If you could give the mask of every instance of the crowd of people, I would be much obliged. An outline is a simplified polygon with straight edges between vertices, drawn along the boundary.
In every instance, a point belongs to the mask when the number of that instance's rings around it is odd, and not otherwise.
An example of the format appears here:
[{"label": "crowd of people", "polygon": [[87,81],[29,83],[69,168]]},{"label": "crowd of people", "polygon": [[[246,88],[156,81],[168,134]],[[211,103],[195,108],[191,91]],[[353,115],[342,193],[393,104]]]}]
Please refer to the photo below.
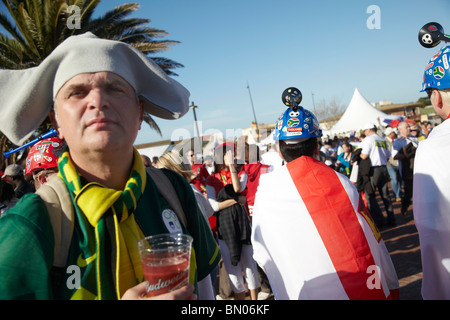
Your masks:
[{"label": "crowd of people", "polygon": [[[102,39],[88,33],[70,37],[56,48],[39,66],[24,71],[0,70],[0,98],[9,118],[0,124],[0,130],[15,144],[22,145],[48,115],[59,137],[42,140],[30,149],[24,168],[17,163],[6,167],[1,179],[0,256],[0,299],[156,299],[183,300],[246,299],[247,289],[251,300],[264,299],[272,295],[277,299],[399,299],[399,284],[396,271],[379,230],[396,225],[392,202],[401,202],[401,213],[406,215],[412,202],[420,240],[423,270],[423,299],[450,299],[450,276],[448,265],[450,254],[449,190],[450,172],[447,167],[450,103],[450,71],[438,82],[431,72],[425,72],[423,86],[436,112],[445,121],[433,128],[403,121],[394,127],[382,128],[368,122],[357,137],[325,139],[315,114],[300,105],[301,96],[297,88],[287,88],[283,94],[286,109],[277,120],[274,135],[275,144],[263,153],[257,146],[228,141],[216,147],[213,154],[198,160],[193,149],[183,153],[173,150],[151,160],[133,146],[145,112],[166,119],[177,119],[189,110],[189,92],[139,51],[122,42]],[[146,297],[147,289],[136,242],[144,237],[169,232],[189,234],[193,237],[189,284],[155,297]],[[448,71],[449,46],[431,59]],[[68,266],[78,268],[76,285],[69,285],[73,278]],[[385,212],[377,205],[376,192],[381,196]],[[162,184],[171,190],[169,196],[159,188]],[[13,91],[21,100],[10,96]]]},{"label": "crowd of people", "polygon": [[[342,138],[325,139],[321,144],[319,159],[335,170],[347,176],[358,186],[358,190],[362,193],[363,199],[379,229],[386,225],[396,226],[391,203],[401,202],[401,214],[406,215],[412,199],[413,187],[413,176],[415,152],[420,142],[426,139],[433,129],[432,125],[427,121],[419,125],[410,120],[400,122],[394,127],[388,126],[377,126],[372,122],[367,123],[361,131],[359,136],[350,136]],[[375,198],[377,189],[381,195],[387,215],[387,220],[385,222]],[[382,144],[381,152],[376,152],[375,145]],[[393,193],[394,197],[389,196],[388,182]],[[363,162],[369,158],[370,161]],[[370,140],[378,140],[376,142]]]}]

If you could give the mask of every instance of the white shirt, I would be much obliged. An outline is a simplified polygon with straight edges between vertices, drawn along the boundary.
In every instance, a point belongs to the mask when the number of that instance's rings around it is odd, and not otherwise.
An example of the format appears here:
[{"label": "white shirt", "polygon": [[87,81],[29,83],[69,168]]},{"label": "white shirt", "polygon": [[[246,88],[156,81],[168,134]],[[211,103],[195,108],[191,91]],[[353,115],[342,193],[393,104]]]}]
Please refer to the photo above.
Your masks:
[{"label": "white shirt", "polygon": [[271,169],[269,170],[271,171],[277,168],[282,166],[284,163],[283,159],[279,156],[278,152],[274,150],[271,150],[261,155],[261,163],[267,165],[269,165]]},{"label": "white shirt", "polygon": [[395,157],[402,147],[407,145],[411,142],[413,145],[413,146],[417,148],[420,142],[418,138],[412,136],[406,137],[400,136],[394,140],[392,144],[393,145],[393,149],[392,156]]},{"label": "white shirt", "polygon": [[376,134],[372,135],[368,136],[361,142],[361,149],[362,149],[361,153],[368,155],[371,161],[371,167],[386,165],[391,154],[387,146],[386,141]]},{"label": "white shirt", "polygon": [[331,160],[331,156],[334,151],[331,147],[329,148],[328,149],[325,145],[321,147],[320,151],[323,152],[326,157],[325,164],[328,166],[333,165],[332,158]]},{"label": "white shirt", "polygon": [[427,139],[420,142],[415,158],[414,167],[413,198],[413,207],[415,224],[418,230],[421,250],[423,274],[422,289],[422,295],[424,299],[450,299],[450,168],[449,164],[450,154],[450,119],[434,128]]}]

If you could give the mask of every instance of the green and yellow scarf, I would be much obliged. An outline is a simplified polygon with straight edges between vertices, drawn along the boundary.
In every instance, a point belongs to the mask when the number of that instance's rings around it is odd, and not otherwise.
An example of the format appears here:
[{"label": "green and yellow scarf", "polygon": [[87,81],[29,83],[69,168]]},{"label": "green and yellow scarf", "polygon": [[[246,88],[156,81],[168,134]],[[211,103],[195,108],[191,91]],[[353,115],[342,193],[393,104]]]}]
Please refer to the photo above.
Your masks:
[{"label": "green and yellow scarf", "polygon": [[77,216],[74,237],[77,237],[80,252],[78,257],[77,265],[82,268],[80,286],[73,292],[72,299],[120,299],[126,290],[134,286],[143,279],[142,270],[137,244],[144,236],[135,219],[133,213],[146,185],[146,171],[138,152],[134,148],[134,161],[129,180],[127,182],[124,190],[114,190],[97,183],[84,183],[70,157],[68,149],[63,153],[59,160],[59,176],[65,181],[72,198]]}]

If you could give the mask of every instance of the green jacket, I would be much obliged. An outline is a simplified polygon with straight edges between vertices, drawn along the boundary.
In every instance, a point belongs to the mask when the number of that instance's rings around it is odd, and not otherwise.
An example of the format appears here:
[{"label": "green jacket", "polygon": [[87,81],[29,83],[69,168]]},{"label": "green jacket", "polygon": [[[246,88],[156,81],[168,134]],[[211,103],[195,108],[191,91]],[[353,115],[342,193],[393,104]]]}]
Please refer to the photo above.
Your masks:
[{"label": "green jacket", "polygon": [[[0,219],[0,299],[69,299],[73,297],[75,289],[68,288],[68,278],[72,275],[68,268],[58,269],[52,266],[54,257],[54,240],[52,227],[45,204],[37,194],[27,194],[12,208],[5,213]],[[183,232],[189,234],[194,238],[193,247],[196,253],[197,279],[201,280],[211,272],[220,260],[221,256],[208,224],[199,209],[191,188],[184,178],[169,170],[164,170],[175,189],[187,218],[188,231],[182,226]],[[167,201],[160,195],[152,179],[147,173],[147,184],[134,215],[145,236],[173,231],[174,226],[170,219],[163,214],[170,208]],[[67,266],[76,265],[83,267],[79,260],[77,223],[75,220],[74,233],[68,259]]]}]

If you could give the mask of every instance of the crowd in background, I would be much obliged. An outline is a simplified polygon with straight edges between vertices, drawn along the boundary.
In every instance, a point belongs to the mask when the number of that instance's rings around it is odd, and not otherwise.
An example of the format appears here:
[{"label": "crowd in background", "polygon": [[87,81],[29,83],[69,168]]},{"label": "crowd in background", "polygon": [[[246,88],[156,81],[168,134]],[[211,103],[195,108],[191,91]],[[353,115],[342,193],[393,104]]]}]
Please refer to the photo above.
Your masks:
[{"label": "crowd in background", "polygon": [[[202,210],[209,223],[222,251],[228,253],[222,257],[227,263],[220,263],[216,271],[212,274],[211,281],[218,299],[236,298],[245,299],[241,292],[245,292],[244,282],[251,285],[252,299],[264,299],[271,296],[270,286],[264,274],[253,261],[250,250],[244,251],[231,244],[231,251],[235,256],[233,265],[230,258],[230,251],[217,227],[217,222],[220,212],[236,204],[243,208],[246,219],[240,219],[244,230],[250,230],[253,203],[260,175],[271,171],[284,164],[275,145],[268,145],[265,151],[254,145],[245,144],[246,150],[245,159],[237,159],[236,155],[231,164],[239,180],[240,186],[224,199],[220,198],[220,205],[217,199],[218,193],[228,185],[233,185],[233,179],[230,170],[223,171],[225,154],[223,149],[218,159],[212,155],[206,155],[203,159],[191,149],[186,152],[176,152],[180,157],[178,164],[183,166],[169,166],[167,160],[168,154],[176,154],[172,151],[159,157],[141,156],[145,166],[168,167],[179,172],[189,181],[195,191],[209,201],[200,201]],[[412,174],[414,159],[414,152],[421,140],[425,140],[433,128],[429,122],[418,125],[410,122],[402,122],[396,127],[378,128],[377,133],[384,139],[391,154],[387,165],[392,193],[392,202],[402,202],[402,214],[406,215],[412,196]],[[361,132],[358,136],[352,135],[342,137],[334,136],[333,138],[325,137],[319,140],[319,160],[331,168],[347,176],[356,185],[360,183],[357,172],[359,167],[356,153],[365,137],[365,133]],[[1,214],[13,206],[24,193],[35,192],[33,174],[27,175],[20,165],[14,164],[5,169],[0,186]],[[410,150],[407,157],[400,158],[398,155],[407,144]],[[221,146],[232,146],[233,153],[235,145],[227,143]],[[175,164],[174,158],[169,157],[169,163]],[[245,265],[238,264],[244,256]],[[247,246],[252,246],[247,234]],[[216,285],[217,274],[221,284]],[[228,238],[228,244],[234,240]],[[364,195],[364,188],[359,189]],[[208,183],[211,189],[208,194]],[[405,141],[411,141],[410,146]],[[230,225],[236,223],[231,220]]]}]

